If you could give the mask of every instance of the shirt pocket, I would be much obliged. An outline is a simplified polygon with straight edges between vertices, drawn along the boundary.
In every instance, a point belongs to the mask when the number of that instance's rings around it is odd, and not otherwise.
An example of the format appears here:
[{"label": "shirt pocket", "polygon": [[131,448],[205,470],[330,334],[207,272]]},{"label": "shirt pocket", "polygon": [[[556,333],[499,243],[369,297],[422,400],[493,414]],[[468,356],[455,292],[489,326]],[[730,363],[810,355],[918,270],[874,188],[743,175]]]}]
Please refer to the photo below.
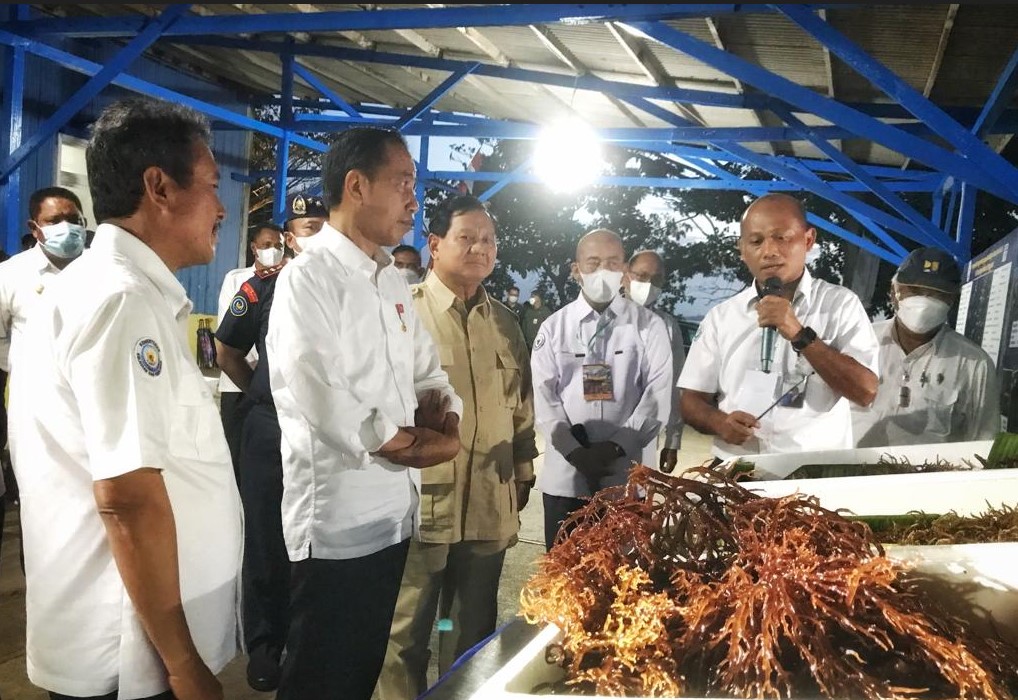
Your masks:
[{"label": "shirt pocket", "polygon": [[958,389],[930,389],[926,395],[926,408],[927,418],[926,433],[946,438],[951,436],[953,431],[955,415],[960,412],[955,409],[958,402],[959,394]]},{"label": "shirt pocket", "polygon": [[515,408],[520,405],[521,383],[521,369],[516,358],[508,348],[498,348],[496,355],[496,367],[501,383],[501,403],[508,408]]},{"label": "shirt pocket", "polygon": [[203,379],[189,374],[181,378],[177,387],[171,442],[169,449],[173,455],[189,460],[211,463],[231,464],[229,449],[225,439],[220,416],[210,389]]}]

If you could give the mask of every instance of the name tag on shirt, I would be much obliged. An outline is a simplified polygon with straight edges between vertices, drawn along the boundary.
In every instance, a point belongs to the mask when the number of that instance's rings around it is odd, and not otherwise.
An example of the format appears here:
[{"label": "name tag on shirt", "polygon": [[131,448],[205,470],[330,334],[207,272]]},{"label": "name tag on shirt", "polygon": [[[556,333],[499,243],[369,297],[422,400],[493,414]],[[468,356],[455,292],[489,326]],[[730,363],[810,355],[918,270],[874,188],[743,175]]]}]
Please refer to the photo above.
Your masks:
[{"label": "name tag on shirt", "polygon": [[735,408],[755,416],[760,415],[769,408],[779,396],[778,392],[781,385],[781,375],[774,373],[766,373],[759,370],[750,370],[745,373],[744,379],[734,397],[734,404]]},{"label": "name tag on shirt", "polygon": [[611,367],[607,364],[583,364],[583,387],[585,401],[614,401],[613,382]]}]

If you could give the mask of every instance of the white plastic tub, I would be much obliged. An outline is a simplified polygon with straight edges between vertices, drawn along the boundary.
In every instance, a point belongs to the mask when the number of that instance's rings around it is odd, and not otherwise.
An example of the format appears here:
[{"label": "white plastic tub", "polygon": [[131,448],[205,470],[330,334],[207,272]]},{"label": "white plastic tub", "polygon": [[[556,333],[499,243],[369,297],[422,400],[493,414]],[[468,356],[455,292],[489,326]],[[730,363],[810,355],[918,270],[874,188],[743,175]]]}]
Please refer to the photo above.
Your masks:
[{"label": "white plastic tub", "polygon": [[[914,547],[887,547],[887,553],[891,557],[911,564],[925,590],[948,610],[971,621],[977,631],[990,635],[994,629],[1007,641],[1018,644],[1018,543]],[[547,684],[558,682],[565,676],[562,668],[545,662],[545,648],[559,637],[560,631],[550,624],[471,696],[471,700],[538,700],[551,697],[572,698],[579,697],[547,693]],[[610,700],[602,696],[582,696],[594,700]]]}]

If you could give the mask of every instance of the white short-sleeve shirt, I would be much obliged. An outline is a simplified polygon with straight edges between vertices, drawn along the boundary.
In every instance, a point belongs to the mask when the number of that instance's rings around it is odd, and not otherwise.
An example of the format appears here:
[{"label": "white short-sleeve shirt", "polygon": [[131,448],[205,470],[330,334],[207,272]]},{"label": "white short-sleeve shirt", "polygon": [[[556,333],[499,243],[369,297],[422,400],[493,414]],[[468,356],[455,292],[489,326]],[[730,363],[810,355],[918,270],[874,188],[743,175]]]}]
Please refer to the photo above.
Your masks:
[{"label": "white short-sleeve shirt", "polygon": [[945,326],[930,341],[906,356],[894,336],[895,321],[891,319],[873,325],[880,347],[880,383],[876,399],[869,408],[852,406],[854,438],[857,446],[868,447],[982,440],[992,440],[1000,430],[1000,397],[996,372],[992,359],[981,347],[964,336]]},{"label": "white short-sleeve shirt", "polygon": [[[702,322],[691,347],[678,382],[680,388],[717,395],[719,409],[726,412],[746,409],[736,402],[737,392],[746,380],[748,371],[760,369],[760,349],[763,336],[755,306],[759,296],[752,286],[712,308]],[[720,458],[742,455],[850,448],[853,440],[849,401],[832,390],[816,373],[806,379],[804,405],[799,408],[778,406],[762,417],[754,436],[742,445],[732,445],[715,436],[713,453]],[[813,328],[824,343],[877,374],[878,370],[878,346],[871,323],[859,298],[849,289],[814,278],[805,270],[793,299],[793,309],[801,324]],[[794,352],[789,341],[777,335],[772,372],[797,380],[813,371],[807,359]],[[796,383],[786,381],[784,390]]]},{"label": "white short-sleeve shirt", "polygon": [[14,362],[11,354],[17,352],[17,346],[29,315],[35,307],[42,292],[54,277],[61,272],[47,257],[39,244],[17,254],[0,264],[0,369],[9,372]]},{"label": "white short-sleeve shirt", "polygon": [[23,334],[24,359],[12,375],[10,406],[12,457],[21,492],[21,514],[25,546],[28,674],[33,684],[61,694],[88,697],[119,690],[121,700],[153,696],[168,689],[164,666],[144,631],[119,575],[93,495],[93,483],[147,467],[161,469],[175,519],[182,602],[192,637],[201,656],[214,673],[222,669],[238,652],[239,580],[243,541],[242,512],[229,453],[213,398],[189,349],[186,331],[191,304],[178,280],[147,245],[120,228],[100,224],[91,248],[56,278],[44,293]]}]

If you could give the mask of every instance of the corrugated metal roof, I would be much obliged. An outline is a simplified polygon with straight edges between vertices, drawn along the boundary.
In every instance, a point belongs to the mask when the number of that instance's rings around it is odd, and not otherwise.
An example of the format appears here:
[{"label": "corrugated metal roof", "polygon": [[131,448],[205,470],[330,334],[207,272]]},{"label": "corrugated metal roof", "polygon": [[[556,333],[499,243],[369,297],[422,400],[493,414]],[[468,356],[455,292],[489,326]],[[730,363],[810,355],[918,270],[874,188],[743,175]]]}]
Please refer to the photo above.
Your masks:
[{"label": "corrugated metal roof", "polygon": [[[308,32],[293,35],[297,43],[369,50],[408,56],[428,56],[537,70],[571,76],[575,70],[620,82],[731,92],[754,89],[687,55],[615,25],[592,23],[531,26]],[[999,73],[1018,44],[1018,15],[1009,4],[963,5],[933,4],[929,5],[855,5],[827,10],[829,23],[920,92],[929,86],[931,98],[940,105],[980,107],[990,93]],[[884,94],[780,13],[756,12],[669,20],[668,25],[797,83],[844,102],[887,102]],[[547,123],[564,114],[577,113],[597,127],[665,126],[665,122],[635,107],[623,109],[602,95],[566,87],[551,87],[486,76],[470,76],[435,105],[442,110],[478,113],[495,118]],[[348,101],[380,103],[403,108],[416,104],[449,75],[443,71],[363,61],[302,57],[297,60]],[[271,54],[181,43],[166,37],[153,50],[159,55],[213,76],[255,96],[268,96],[279,89],[280,60]],[[196,14],[241,16],[260,13],[421,9],[422,5],[325,5],[207,4],[192,6]],[[697,105],[683,114],[713,127],[781,125],[773,114]],[[166,5],[34,5],[46,13],[70,15],[156,14]],[[883,147],[868,147],[853,140],[842,145],[874,163],[901,164],[905,158]],[[746,144],[758,151],[816,154],[807,143]],[[296,94],[308,96],[317,94],[297,80]],[[810,115],[801,115],[808,124],[824,122]],[[564,48],[565,60],[548,42]],[[281,36],[268,34],[261,38],[277,41]]]}]

